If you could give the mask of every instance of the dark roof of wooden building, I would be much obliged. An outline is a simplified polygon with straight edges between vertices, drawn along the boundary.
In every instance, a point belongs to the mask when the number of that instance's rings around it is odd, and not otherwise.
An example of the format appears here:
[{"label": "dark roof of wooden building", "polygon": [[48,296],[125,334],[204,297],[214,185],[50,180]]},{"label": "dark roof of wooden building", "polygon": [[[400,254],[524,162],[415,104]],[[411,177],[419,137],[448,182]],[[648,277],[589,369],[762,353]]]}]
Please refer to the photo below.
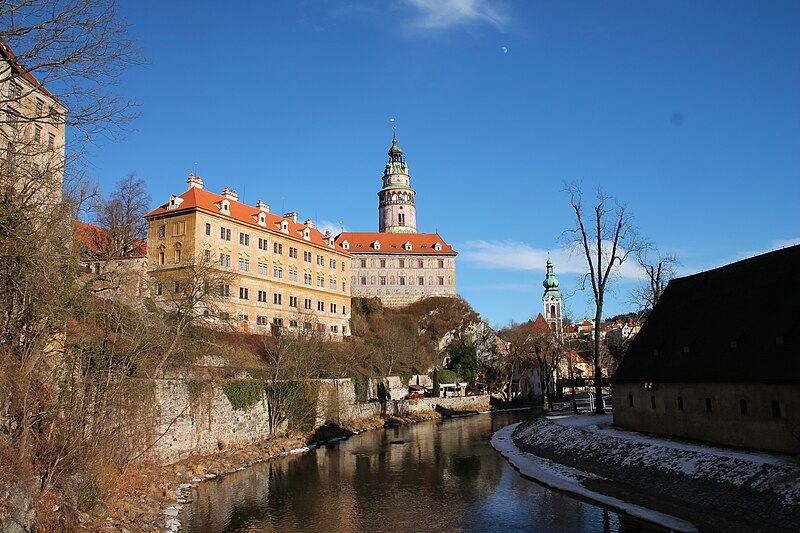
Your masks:
[{"label": "dark roof of wooden building", "polygon": [[694,275],[672,280],[640,332],[631,343],[625,357],[610,381],[618,383],[647,382],[659,383],[676,382],[800,382],[800,244],[754,257]]}]

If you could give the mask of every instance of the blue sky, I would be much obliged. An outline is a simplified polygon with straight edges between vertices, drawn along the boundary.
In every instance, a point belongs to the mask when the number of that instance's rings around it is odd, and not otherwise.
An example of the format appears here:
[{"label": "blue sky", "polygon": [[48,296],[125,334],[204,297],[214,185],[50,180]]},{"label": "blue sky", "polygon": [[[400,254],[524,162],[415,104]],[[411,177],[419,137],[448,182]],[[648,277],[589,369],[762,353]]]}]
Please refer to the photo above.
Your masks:
[{"label": "blue sky", "polygon": [[[629,207],[642,234],[664,252],[677,254],[685,275],[800,240],[800,1],[560,2],[457,0],[307,1],[291,2],[125,2],[120,7],[148,64],[128,70],[119,89],[139,102],[141,117],[123,142],[106,142],[92,154],[90,171],[106,192],[122,177],[132,172],[146,181],[155,205],[186,189],[185,177],[196,168],[210,190],[233,187],[248,204],[262,198],[276,211],[294,211],[321,224],[356,231],[377,231],[377,191],[391,137],[390,117],[395,117],[417,196],[418,231],[439,231],[458,251],[458,290],[493,326],[526,319],[540,311],[545,259],[551,252],[573,319],[591,315],[588,291],[577,291],[582,261],[561,248],[560,235],[575,222],[562,184],[578,180],[590,194],[599,185]],[[628,267],[618,281],[604,315],[627,311],[638,272]]]}]

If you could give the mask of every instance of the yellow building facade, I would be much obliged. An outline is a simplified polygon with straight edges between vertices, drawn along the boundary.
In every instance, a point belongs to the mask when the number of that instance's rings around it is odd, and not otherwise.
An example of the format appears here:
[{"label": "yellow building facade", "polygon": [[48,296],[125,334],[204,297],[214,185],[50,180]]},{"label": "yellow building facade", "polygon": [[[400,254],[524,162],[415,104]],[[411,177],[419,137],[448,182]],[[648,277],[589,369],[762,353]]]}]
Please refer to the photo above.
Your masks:
[{"label": "yellow building facade", "polygon": [[221,311],[213,319],[251,333],[318,333],[336,341],[350,335],[350,254],[334,242],[334,237],[315,228],[312,221],[298,222],[296,213],[287,213],[282,216],[270,213],[269,206],[260,200],[254,207],[238,202],[238,195],[226,187],[219,195],[206,190],[200,177],[189,175],[189,190],[178,196],[172,195],[168,201],[146,215],[149,224],[147,241],[148,269],[151,280],[151,296],[163,302],[182,290],[175,274],[188,269],[208,268],[228,274],[213,290],[219,291],[215,304]]}]

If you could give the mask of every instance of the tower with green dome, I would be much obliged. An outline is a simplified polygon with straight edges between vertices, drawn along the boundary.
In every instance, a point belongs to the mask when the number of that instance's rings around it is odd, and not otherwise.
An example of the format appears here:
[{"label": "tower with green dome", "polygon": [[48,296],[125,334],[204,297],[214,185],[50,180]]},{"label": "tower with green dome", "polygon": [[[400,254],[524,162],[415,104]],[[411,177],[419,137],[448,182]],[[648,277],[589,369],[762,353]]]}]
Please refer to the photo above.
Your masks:
[{"label": "tower with green dome", "polygon": [[378,193],[379,199],[379,231],[387,233],[416,233],[415,191],[411,189],[407,163],[402,150],[397,142],[396,129],[394,127],[393,141],[388,153],[388,158],[383,177],[383,186]]},{"label": "tower with green dome", "polygon": [[559,290],[559,282],[555,276],[554,271],[554,266],[549,256],[546,264],[547,272],[543,284],[545,291],[542,299],[544,306],[544,316],[551,328],[555,333],[558,339],[561,339],[563,322],[562,313],[562,297]]}]

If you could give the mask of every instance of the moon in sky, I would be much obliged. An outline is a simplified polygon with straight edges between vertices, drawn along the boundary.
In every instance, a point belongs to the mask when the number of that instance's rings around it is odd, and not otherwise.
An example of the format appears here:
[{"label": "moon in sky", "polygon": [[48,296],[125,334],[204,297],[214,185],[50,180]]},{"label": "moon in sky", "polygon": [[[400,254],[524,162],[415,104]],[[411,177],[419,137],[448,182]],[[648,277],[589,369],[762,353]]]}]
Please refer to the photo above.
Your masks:
[{"label": "moon in sky", "polygon": [[502,46],[501,49],[505,55],[506,54],[508,53],[508,48],[506,46]]}]

